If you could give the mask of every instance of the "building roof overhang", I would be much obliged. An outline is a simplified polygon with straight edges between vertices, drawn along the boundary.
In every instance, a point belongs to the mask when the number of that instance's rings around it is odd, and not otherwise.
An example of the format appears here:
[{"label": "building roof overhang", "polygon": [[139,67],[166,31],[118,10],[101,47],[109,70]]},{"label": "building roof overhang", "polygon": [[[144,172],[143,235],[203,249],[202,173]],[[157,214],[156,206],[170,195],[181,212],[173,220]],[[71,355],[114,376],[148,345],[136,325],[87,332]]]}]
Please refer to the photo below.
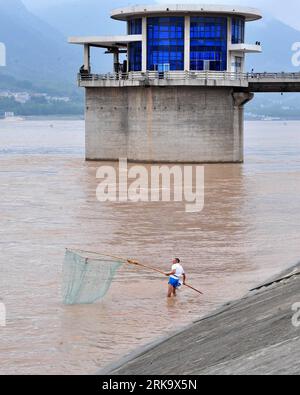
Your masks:
[{"label": "building roof overhang", "polygon": [[137,17],[161,15],[172,14],[190,15],[195,14],[202,14],[235,15],[244,17],[246,21],[254,21],[262,18],[262,14],[258,9],[247,7],[220,5],[190,4],[164,4],[162,5],[144,5],[132,6],[116,9],[112,11],[111,16],[113,19],[125,21],[131,18]]},{"label": "building roof overhang", "polygon": [[142,35],[127,35],[121,36],[97,36],[75,37],[69,37],[68,42],[72,44],[83,45],[88,45],[92,47],[97,47],[109,49],[118,48],[126,48],[129,43],[134,42],[142,41]]}]

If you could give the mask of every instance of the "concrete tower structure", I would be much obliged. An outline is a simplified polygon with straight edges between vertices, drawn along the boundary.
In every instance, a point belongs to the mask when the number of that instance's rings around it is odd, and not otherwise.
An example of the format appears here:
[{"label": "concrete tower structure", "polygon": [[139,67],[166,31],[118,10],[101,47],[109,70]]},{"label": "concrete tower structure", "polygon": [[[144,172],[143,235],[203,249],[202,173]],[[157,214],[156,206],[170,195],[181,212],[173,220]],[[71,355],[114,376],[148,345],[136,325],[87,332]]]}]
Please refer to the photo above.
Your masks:
[{"label": "concrete tower structure", "polygon": [[[151,162],[181,162],[190,163],[243,162],[243,140],[244,106],[254,95],[247,90],[251,76],[244,73],[245,53],[261,53],[260,43],[252,44],[245,44],[245,23],[261,19],[260,11],[251,8],[204,5],[156,5],[154,6],[136,6],[119,9],[112,12],[112,18],[127,23],[127,34],[122,36],[80,37],[69,38],[70,43],[84,45],[84,62],[79,75],[79,85],[86,89],[86,159],[91,160],[116,160],[122,157],[132,161]],[[113,54],[113,73],[102,75],[92,73],[90,62],[90,47],[106,48],[107,52]],[[127,56],[124,62],[120,64],[120,54]]]}]

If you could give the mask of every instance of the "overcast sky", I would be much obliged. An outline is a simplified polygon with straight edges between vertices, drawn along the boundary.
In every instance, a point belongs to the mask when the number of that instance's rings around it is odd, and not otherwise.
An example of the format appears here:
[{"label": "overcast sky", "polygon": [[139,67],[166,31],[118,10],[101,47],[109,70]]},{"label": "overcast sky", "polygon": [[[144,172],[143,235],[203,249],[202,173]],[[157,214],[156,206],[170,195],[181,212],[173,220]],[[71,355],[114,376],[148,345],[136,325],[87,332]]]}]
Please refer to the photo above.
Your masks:
[{"label": "overcast sky", "polygon": [[[300,0],[228,0],[205,0],[201,1],[197,0],[156,0],[157,3],[185,3],[189,4],[193,3],[204,4],[231,4],[248,6],[260,8],[263,11],[272,15],[290,25],[300,30]],[[22,0],[26,5],[33,10],[35,8],[40,8],[45,6],[58,4],[63,2],[66,3],[71,3],[75,1],[82,2],[83,6],[85,5],[85,0]],[[128,0],[128,5],[133,4],[147,4],[147,0],[142,1],[138,0]],[[110,0],[99,0],[99,4],[105,2],[109,4]],[[120,4],[124,4],[124,1],[120,1]]]}]

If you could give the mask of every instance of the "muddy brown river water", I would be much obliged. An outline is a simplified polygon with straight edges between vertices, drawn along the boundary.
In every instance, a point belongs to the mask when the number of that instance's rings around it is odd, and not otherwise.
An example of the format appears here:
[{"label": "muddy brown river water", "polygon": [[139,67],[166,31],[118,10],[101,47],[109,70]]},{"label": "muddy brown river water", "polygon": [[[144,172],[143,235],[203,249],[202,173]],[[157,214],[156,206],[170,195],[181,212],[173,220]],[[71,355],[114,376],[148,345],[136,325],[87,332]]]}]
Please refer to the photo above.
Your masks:
[{"label": "muddy brown river water", "polygon": [[[98,203],[95,192],[98,182],[96,172],[101,163],[83,161],[84,133],[84,122],[79,120],[25,120],[16,122],[0,121],[0,302],[5,304],[7,313],[6,327],[0,327],[0,374],[81,374],[92,373],[141,345],[175,330],[208,313],[221,304],[241,296],[251,287],[279,271],[297,262],[300,257],[300,122],[246,122],[245,145],[245,165],[205,165],[205,207],[201,213],[185,213],[184,203]],[[65,247],[111,252],[117,255],[136,258],[167,271],[173,256],[180,256],[190,281],[204,292],[203,298],[185,288],[175,300],[166,300],[167,280],[147,270],[126,266],[119,270],[105,299],[95,305],[66,307],[62,303],[61,296],[62,266]]]}]

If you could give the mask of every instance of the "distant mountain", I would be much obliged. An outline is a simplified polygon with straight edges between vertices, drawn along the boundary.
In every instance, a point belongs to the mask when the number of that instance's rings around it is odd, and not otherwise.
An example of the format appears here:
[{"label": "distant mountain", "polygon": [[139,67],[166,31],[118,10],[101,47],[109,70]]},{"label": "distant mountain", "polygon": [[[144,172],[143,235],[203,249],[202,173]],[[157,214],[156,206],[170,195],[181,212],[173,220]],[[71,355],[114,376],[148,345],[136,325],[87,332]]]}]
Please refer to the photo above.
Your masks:
[{"label": "distant mountain", "polygon": [[263,48],[263,54],[253,54],[247,56],[247,65],[249,71],[254,67],[256,71],[280,72],[285,71],[300,72],[300,68],[296,69],[291,60],[293,53],[291,49],[293,44],[300,41],[300,31],[297,30],[277,20],[267,17],[259,22],[252,22],[247,24],[247,42],[254,43],[257,41],[261,41]]},{"label": "distant mountain", "polygon": [[[128,5],[128,0],[72,0],[49,6],[39,7],[38,12],[38,16],[61,32],[66,36],[77,35],[94,35],[121,34],[125,32],[125,24],[121,22],[111,20],[110,13],[112,9]],[[291,48],[293,43],[300,40],[300,32],[289,26],[266,15],[262,21],[247,23],[247,42],[254,43],[259,40],[263,46],[263,54],[247,55],[247,69],[250,70],[253,68],[257,71],[297,71],[291,62],[292,53]],[[102,72],[110,70],[111,64],[111,60],[109,56],[102,56],[103,51],[99,50],[95,50],[94,63],[97,63],[97,69]],[[154,0],[148,0],[144,3],[154,3]]]},{"label": "distant mountain", "polygon": [[62,84],[69,84],[73,82],[80,63],[80,49],[69,46],[66,42],[65,36],[55,28],[51,27],[50,25],[28,11],[20,0],[0,0],[0,41],[5,43],[7,51],[7,67],[0,67],[0,73],[12,76],[16,79],[21,80],[27,80],[39,85],[58,87]]},{"label": "distant mountain", "polygon": [[[0,67],[0,88],[7,88],[9,84],[17,88],[38,86],[53,90],[81,92],[76,86],[76,74],[83,61],[83,52],[81,47],[67,44],[67,37],[73,35],[94,35],[121,34],[125,32],[126,27],[124,23],[111,20],[110,13],[112,9],[128,4],[128,0],[72,0],[60,3],[56,0],[52,6],[40,6],[35,9],[35,14],[29,11],[20,0],[0,0],[0,42],[5,42],[7,49],[7,67]],[[293,54],[291,48],[294,42],[300,42],[300,32],[279,21],[267,17],[260,21],[247,24],[247,42],[252,43],[259,41],[263,44],[263,54],[247,55],[247,69],[264,72],[300,71],[300,69],[293,66],[291,60]],[[249,103],[249,111],[254,112],[259,108],[262,113],[266,111],[266,101],[272,107],[272,111],[276,113],[276,108],[284,107],[289,111],[293,106],[287,95],[280,97],[276,95],[256,95],[260,98]],[[112,55],[104,55],[104,49],[92,49],[92,64],[94,72],[106,72],[112,69]],[[147,0],[147,4],[155,1]]]},{"label": "distant mountain", "polygon": [[[66,2],[54,2],[52,6],[40,6],[36,9],[37,15],[31,14],[20,0],[0,0],[0,42],[6,43],[8,65],[6,69],[0,68],[0,72],[10,74],[16,78],[27,79],[44,83],[50,82],[59,84],[63,81],[69,82],[74,81],[74,77],[82,62],[82,47],[67,45],[67,37],[73,35],[92,35],[121,34],[125,32],[125,23],[111,20],[110,13],[112,9],[128,4],[128,0],[70,0]],[[293,43],[300,40],[300,32],[270,17],[266,17],[261,21],[247,24],[247,42],[261,41],[263,46],[263,54],[247,55],[247,70],[254,68],[257,71],[297,71],[291,62],[292,53],[291,48]],[[103,72],[111,70],[111,56],[103,56],[104,50],[94,49],[92,53],[92,62],[97,65],[97,70]],[[147,4],[155,1],[147,0]]]},{"label": "distant mountain", "polygon": [[[37,15],[49,24],[61,31],[65,36],[76,35],[100,35],[124,33],[126,29],[126,24],[111,20],[110,13],[112,9],[128,5],[128,0],[73,0],[68,2],[63,2],[56,4],[40,7],[36,9]],[[147,0],[146,3],[152,3],[155,1]]]},{"label": "distant mountain", "polygon": [[[63,33],[66,37],[71,36],[114,35],[125,34],[127,25],[123,22],[112,20],[110,16],[112,10],[124,6],[128,6],[128,0],[70,0],[67,2],[62,2],[57,4],[35,7],[35,11],[39,17]],[[105,49],[92,49],[91,54],[91,61],[93,68],[96,72],[102,73],[107,72],[112,70],[112,55],[104,55]],[[156,2],[153,0],[148,0],[144,2],[150,4]],[[82,48],[77,48],[80,52],[82,54]],[[82,63],[82,55],[80,59]]]}]

